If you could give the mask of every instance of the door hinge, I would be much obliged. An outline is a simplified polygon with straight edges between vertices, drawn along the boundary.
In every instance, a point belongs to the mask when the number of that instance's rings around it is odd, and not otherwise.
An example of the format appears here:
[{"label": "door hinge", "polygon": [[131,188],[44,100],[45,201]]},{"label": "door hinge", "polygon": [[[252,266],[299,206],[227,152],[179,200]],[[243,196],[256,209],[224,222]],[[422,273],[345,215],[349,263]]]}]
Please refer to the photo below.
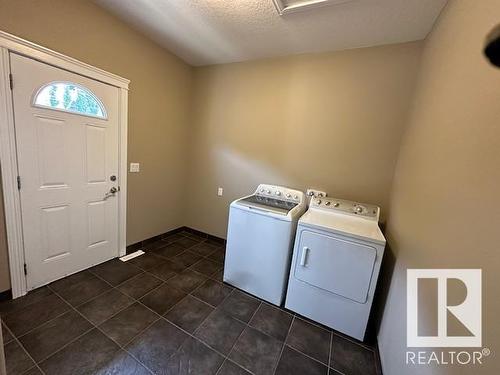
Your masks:
[{"label": "door hinge", "polygon": [[24,274],[27,275],[27,265],[28,264],[24,263]]},{"label": "door hinge", "polygon": [[21,180],[20,176],[17,176],[17,184],[18,190],[21,190]]},{"label": "door hinge", "polygon": [[10,89],[13,90],[13,76],[10,72],[9,77],[9,79]]}]

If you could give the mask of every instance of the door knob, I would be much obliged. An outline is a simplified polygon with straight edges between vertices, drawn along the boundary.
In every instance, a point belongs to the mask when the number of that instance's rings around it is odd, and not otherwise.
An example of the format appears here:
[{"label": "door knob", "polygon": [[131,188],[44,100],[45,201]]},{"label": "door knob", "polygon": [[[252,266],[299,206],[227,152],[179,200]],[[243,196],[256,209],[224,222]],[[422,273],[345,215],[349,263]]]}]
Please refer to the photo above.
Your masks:
[{"label": "door knob", "polygon": [[115,195],[116,192],[117,194],[118,189],[115,187],[113,187],[109,190],[110,191],[105,194],[104,199],[105,200],[110,197]]}]

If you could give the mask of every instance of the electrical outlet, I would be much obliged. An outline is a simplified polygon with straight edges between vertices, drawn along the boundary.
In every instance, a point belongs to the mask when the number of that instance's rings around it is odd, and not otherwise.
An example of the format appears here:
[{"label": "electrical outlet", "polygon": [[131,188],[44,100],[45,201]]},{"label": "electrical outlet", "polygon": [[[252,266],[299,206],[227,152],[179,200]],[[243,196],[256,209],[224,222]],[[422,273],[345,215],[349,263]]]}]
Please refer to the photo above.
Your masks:
[{"label": "electrical outlet", "polygon": [[307,189],[307,193],[306,191],[307,196],[312,197],[318,198],[319,197],[327,197],[327,193],[326,192],[314,189]]},{"label": "electrical outlet", "polygon": [[219,196],[223,196],[223,189],[222,187],[218,187],[217,195]]},{"label": "electrical outlet", "polygon": [[130,163],[130,167],[129,171],[132,173],[135,173],[140,172],[140,164],[138,163]]}]

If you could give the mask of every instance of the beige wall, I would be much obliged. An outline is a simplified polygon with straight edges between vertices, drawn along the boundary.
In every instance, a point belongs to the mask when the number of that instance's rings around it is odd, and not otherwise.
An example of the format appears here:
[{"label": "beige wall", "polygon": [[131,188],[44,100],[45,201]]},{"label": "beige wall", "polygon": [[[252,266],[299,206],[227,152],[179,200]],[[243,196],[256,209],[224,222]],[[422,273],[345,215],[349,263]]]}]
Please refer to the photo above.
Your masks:
[{"label": "beige wall", "polygon": [[[184,224],[181,198],[185,181],[186,137],[189,118],[189,101],[192,72],[191,67],[89,1],[61,0],[42,1],[34,0],[0,0],[0,30],[6,31],[124,77],[131,79],[129,102],[129,133],[128,156],[130,161],[141,162],[141,173],[128,175],[128,188],[127,243],[132,243],[172,229]],[[0,259],[0,264],[5,264],[6,259]]]},{"label": "beige wall", "polygon": [[[498,355],[500,351],[500,326],[497,321],[500,314],[499,252],[500,240],[500,69],[493,68],[481,54],[485,36],[500,20],[500,2],[496,0],[452,0],[444,11],[425,45],[417,89],[407,130],[403,140],[394,182],[388,225],[389,245],[396,258],[390,289],[379,336],[379,342],[385,375],[416,374],[498,374]],[[406,268],[483,268],[483,346],[492,349],[493,357],[485,360],[485,365],[473,368],[422,368],[404,366],[406,346]]]},{"label": "beige wall", "polygon": [[[193,119],[189,209],[187,225],[225,238],[229,203],[234,199],[252,192],[259,183],[281,184],[301,189],[312,187],[324,189],[332,195],[382,205],[383,212],[387,209],[388,195],[400,141],[419,63],[421,43],[401,44],[331,53],[300,56],[199,68],[195,70],[193,108]],[[224,197],[216,197],[217,186],[224,187]]]}]

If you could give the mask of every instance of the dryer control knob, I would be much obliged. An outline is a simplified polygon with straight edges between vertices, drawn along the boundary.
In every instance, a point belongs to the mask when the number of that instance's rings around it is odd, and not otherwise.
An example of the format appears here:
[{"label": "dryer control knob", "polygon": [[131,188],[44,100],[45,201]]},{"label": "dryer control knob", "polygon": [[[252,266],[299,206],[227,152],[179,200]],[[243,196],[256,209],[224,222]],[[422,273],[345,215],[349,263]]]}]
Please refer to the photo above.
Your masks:
[{"label": "dryer control knob", "polygon": [[359,206],[357,207],[356,207],[355,211],[358,213],[362,213],[363,212],[363,208]]},{"label": "dryer control knob", "polygon": [[316,202],[319,206],[322,202],[319,198]]},{"label": "dryer control knob", "polygon": [[267,193],[270,194],[271,194],[271,190],[267,190]]},{"label": "dryer control knob", "polygon": [[327,206],[330,206],[331,202],[329,201],[325,202],[326,207]]},{"label": "dryer control knob", "polygon": [[281,192],[280,191],[276,191],[276,193],[274,193],[278,196],[281,196]]},{"label": "dryer control knob", "polygon": [[291,198],[291,194],[289,193],[285,195],[287,196],[286,197],[290,199]]}]

